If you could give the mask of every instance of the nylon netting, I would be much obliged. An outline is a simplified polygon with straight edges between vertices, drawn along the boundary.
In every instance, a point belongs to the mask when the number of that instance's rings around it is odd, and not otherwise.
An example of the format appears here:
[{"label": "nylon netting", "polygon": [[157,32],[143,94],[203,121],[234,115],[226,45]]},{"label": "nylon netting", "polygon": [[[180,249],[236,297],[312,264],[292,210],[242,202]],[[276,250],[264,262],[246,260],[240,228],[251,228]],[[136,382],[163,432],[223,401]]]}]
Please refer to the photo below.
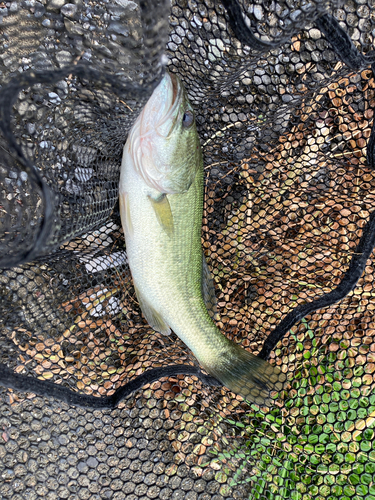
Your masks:
[{"label": "nylon netting", "polygon": [[[355,498],[375,499],[374,396],[374,315],[373,213],[375,197],[373,111],[375,104],[374,1],[211,1],[175,0],[171,2],[29,0],[0,3],[1,60],[0,273],[0,497],[13,499],[54,498],[172,499],[177,500]],[[165,65],[181,77],[195,110],[205,164],[205,198],[202,239],[218,300],[218,326],[224,335],[281,368],[288,382],[268,409],[247,403],[224,387],[210,384],[190,351],[176,335],[162,336],[147,326],[136,299],[127,261],[117,199],[122,150],[128,131],[163,74]],[[68,393],[103,401],[122,393],[110,409],[92,409],[69,403]],[[346,292],[301,318],[292,315],[295,308],[326,296],[340,287]],[[289,313],[295,318],[285,333],[269,336]],[[150,382],[146,374],[154,368],[159,375]],[[347,285],[356,271],[360,281]],[[27,392],[31,380],[37,393]]]}]

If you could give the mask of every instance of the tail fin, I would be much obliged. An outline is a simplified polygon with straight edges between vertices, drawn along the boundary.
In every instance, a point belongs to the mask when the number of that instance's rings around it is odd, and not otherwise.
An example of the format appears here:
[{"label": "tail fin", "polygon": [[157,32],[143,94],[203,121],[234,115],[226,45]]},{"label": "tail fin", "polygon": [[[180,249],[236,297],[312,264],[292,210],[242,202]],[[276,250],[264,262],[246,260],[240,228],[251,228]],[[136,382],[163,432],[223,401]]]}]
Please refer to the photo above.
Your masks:
[{"label": "tail fin", "polygon": [[224,355],[214,367],[207,368],[210,374],[222,382],[228,388],[245,399],[261,406],[269,406],[272,404],[271,391],[281,391],[287,376],[278,368],[250,353],[236,344],[232,344],[229,352]]}]

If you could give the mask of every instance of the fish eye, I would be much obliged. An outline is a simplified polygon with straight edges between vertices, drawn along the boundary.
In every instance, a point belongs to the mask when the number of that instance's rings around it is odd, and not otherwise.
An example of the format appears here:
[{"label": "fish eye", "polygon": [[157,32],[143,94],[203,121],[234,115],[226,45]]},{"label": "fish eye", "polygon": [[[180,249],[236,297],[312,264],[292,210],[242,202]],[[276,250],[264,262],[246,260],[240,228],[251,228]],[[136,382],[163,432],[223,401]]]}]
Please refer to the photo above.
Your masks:
[{"label": "fish eye", "polygon": [[192,111],[188,110],[186,111],[185,112],[183,116],[182,123],[182,124],[184,128],[188,128],[193,124],[194,120],[194,115]]}]

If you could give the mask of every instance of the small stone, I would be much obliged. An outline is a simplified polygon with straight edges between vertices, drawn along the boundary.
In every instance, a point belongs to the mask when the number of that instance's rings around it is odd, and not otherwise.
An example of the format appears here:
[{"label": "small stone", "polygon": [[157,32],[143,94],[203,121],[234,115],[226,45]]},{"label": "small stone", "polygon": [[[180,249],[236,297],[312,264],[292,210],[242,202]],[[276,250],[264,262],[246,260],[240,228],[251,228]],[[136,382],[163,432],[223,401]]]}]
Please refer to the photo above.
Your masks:
[{"label": "small stone", "polygon": [[321,38],[321,34],[320,30],[316,29],[317,28],[313,28],[309,30],[309,34],[310,36],[313,40],[317,40]]},{"label": "small stone", "polygon": [[118,20],[122,15],[126,14],[125,13],[124,9],[120,6],[115,4],[108,4],[107,8],[109,13],[113,16],[116,16]]},{"label": "small stone", "polygon": [[97,5],[95,5],[94,8],[94,12],[95,14],[100,16],[104,15],[105,11],[104,10],[101,6]]},{"label": "small stone", "polygon": [[109,48],[105,45],[98,45],[97,47],[99,51],[100,49],[101,54],[102,54],[110,58],[112,55],[112,53]]},{"label": "small stone", "polygon": [[50,11],[60,11],[60,10],[66,2],[66,0],[50,0],[47,5],[47,10]]},{"label": "small stone", "polygon": [[280,74],[278,75],[285,73],[285,70],[284,65],[280,64],[276,64],[275,69],[277,74]]},{"label": "small stone", "polygon": [[14,71],[18,68],[18,64],[15,58],[16,57],[10,56],[6,55],[8,54],[4,54],[0,57],[3,59],[3,63],[5,67],[9,69],[9,71]]},{"label": "small stone", "polygon": [[117,4],[125,8],[128,8],[130,11],[133,10],[137,9],[138,6],[137,5],[134,1],[128,0],[114,0]]},{"label": "small stone", "polygon": [[81,194],[82,190],[80,186],[79,186],[71,179],[67,179],[65,186],[66,189],[70,194],[77,195]]},{"label": "small stone", "polygon": [[78,6],[72,3],[66,3],[61,9],[61,13],[65,16],[69,18],[73,18],[77,12]]},{"label": "small stone", "polygon": [[47,27],[51,27],[52,24],[50,19],[44,19],[42,23],[43,26],[49,28]]},{"label": "small stone", "polygon": [[27,132],[31,135],[33,135],[35,132],[36,128],[35,123],[29,123],[31,122],[27,123],[26,128],[27,128]]},{"label": "small stone", "polygon": [[29,109],[29,103],[26,101],[21,101],[16,107],[16,108],[18,112],[21,116],[25,115],[26,113]]},{"label": "small stone", "polygon": [[[68,127],[68,123],[62,116],[58,116],[60,117],[55,118],[55,123],[59,130],[67,129]],[[60,143],[60,144],[58,147],[61,151],[64,146],[63,143]]]},{"label": "small stone", "polygon": [[38,18],[42,17],[45,13],[45,8],[40,2],[36,2],[35,6],[34,17]]},{"label": "small stone", "polygon": [[262,21],[264,16],[263,10],[261,6],[256,5],[255,7],[254,5],[254,9],[253,11],[254,15],[257,20]]},{"label": "small stone", "polygon": [[289,94],[286,94],[282,95],[282,101],[286,103],[290,102],[292,100],[292,96]]},{"label": "small stone", "polygon": [[83,462],[79,462],[77,466],[77,468],[79,472],[83,473],[87,472],[88,468],[87,464]]},{"label": "small stone", "polygon": [[129,30],[122,22],[118,21],[113,21],[115,22],[111,22],[108,27],[108,31],[112,32],[111,31],[116,33],[120,35],[127,36],[129,35]]},{"label": "small stone", "polygon": [[39,105],[43,103],[44,99],[43,95],[39,94],[32,94],[32,96],[31,97],[34,102]]},{"label": "small stone", "polygon": [[86,462],[88,466],[92,468],[96,468],[97,467],[99,463],[97,459],[93,457],[91,457],[86,461],[88,462]]},{"label": "small stone", "polygon": [[[60,81],[55,84],[57,88],[61,90],[65,93],[68,93],[68,85],[66,81],[65,80],[61,80],[63,81]],[[70,57],[73,57],[69,54],[71,53],[68,53]],[[62,51],[60,52],[64,52],[66,51]]]},{"label": "small stone", "polygon": [[72,34],[75,34],[80,35],[84,34],[84,29],[77,23],[75,23],[66,18],[64,20],[65,27],[68,32]]},{"label": "small stone", "polygon": [[52,102],[54,104],[58,104],[61,100],[59,96],[55,92],[51,92],[48,94],[50,102]]},{"label": "small stone", "polygon": [[65,66],[71,63],[73,57],[72,56],[70,52],[64,50],[56,53],[56,59],[60,68]]},{"label": "small stone", "polygon": [[19,8],[18,3],[16,2],[11,2],[10,6],[9,8],[10,12],[17,12]]},{"label": "small stone", "polygon": [[90,49],[88,49],[82,56],[82,60],[89,61],[91,60],[92,54]]}]

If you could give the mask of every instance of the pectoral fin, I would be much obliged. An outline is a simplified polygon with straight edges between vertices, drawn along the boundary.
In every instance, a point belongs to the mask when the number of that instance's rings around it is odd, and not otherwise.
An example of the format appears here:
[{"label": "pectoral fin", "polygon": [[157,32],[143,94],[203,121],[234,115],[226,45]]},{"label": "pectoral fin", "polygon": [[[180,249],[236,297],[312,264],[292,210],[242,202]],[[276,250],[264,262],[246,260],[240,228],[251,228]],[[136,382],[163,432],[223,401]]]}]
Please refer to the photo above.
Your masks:
[{"label": "pectoral fin", "polygon": [[211,318],[216,319],[217,313],[217,300],[215,295],[215,291],[213,279],[210,271],[207,264],[204,254],[202,254],[203,262],[202,261],[203,266],[202,279],[202,293],[205,304],[209,314]]},{"label": "pectoral fin", "polygon": [[120,193],[119,199],[120,211],[120,216],[124,231],[126,231],[131,237],[133,234],[133,227],[130,214],[129,200],[128,196],[126,192],[122,192],[124,193]]},{"label": "pectoral fin", "polygon": [[149,305],[148,301],[141,294],[135,286],[135,291],[143,314],[149,325],[156,331],[164,335],[168,335],[171,333],[171,329],[169,327],[165,322],[161,316],[153,307]]},{"label": "pectoral fin", "polygon": [[169,201],[167,195],[161,194],[158,198],[154,198],[150,195],[149,198],[155,212],[158,221],[164,230],[168,235],[168,236],[172,236],[174,230],[173,217]]}]

